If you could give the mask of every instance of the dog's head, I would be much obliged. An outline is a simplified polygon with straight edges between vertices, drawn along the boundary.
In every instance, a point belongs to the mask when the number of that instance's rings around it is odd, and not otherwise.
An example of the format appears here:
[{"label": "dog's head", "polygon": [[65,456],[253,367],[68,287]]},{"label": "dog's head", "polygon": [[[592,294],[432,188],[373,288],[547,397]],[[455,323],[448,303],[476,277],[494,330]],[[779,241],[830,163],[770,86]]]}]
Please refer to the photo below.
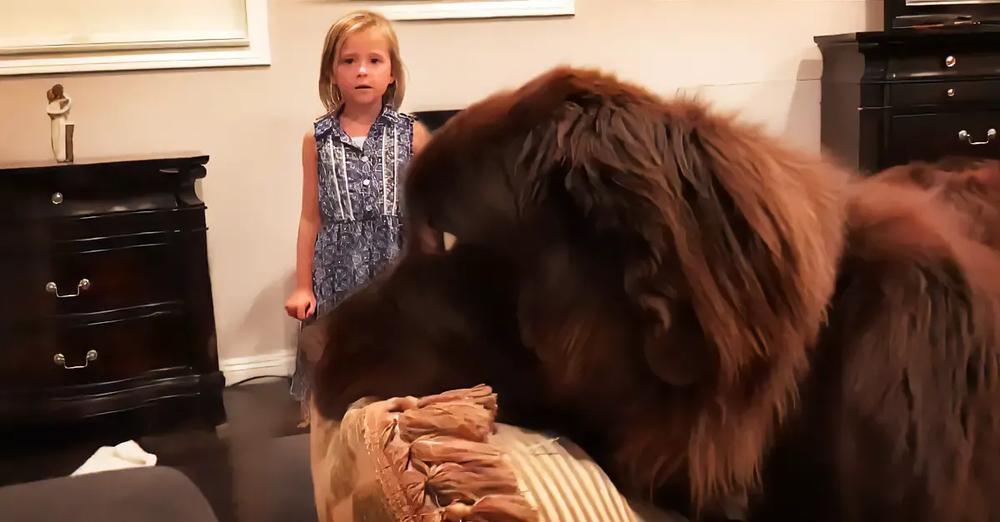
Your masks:
[{"label": "dog's head", "polygon": [[[333,404],[368,394],[424,393],[423,387],[443,384],[444,376],[465,375],[466,385],[497,377],[491,368],[468,370],[475,359],[535,358],[542,374],[538,399],[614,430],[621,419],[673,422],[683,431],[675,441],[645,440],[640,432],[629,435],[622,460],[657,459],[654,475],[687,463],[695,489],[706,495],[728,484],[751,481],[774,423],[785,413],[834,286],[843,219],[841,191],[847,177],[824,164],[789,153],[756,129],[716,115],[692,100],[664,102],[641,89],[594,72],[559,67],[514,91],[498,94],[462,111],[441,128],[409,167],[405,189],[406,248],[394,268],[347,300],[325,320],[334,332],[317,370],[317,400]],[[673,443],[676,455],[647,453]]]},{"label": "dog's head", "polygon": [[505,266],[478,253],[463,251],[453,256],[443,257],[414,254],[339,305],[334,312],[328,313],[303,330],[303,343],[310,359],[317,361],[315,399],[319,410],[331,418],[339,418],[352,401],[365,397],[382,398],[412,395],[427,395],[480,383],[492,375],[517,377],[516,367],[533,368],[532,358],[516,350],[515,326],[505,320],[505,312],[512,306],[513,290],[500,284],[511,279],[504,275]]}]

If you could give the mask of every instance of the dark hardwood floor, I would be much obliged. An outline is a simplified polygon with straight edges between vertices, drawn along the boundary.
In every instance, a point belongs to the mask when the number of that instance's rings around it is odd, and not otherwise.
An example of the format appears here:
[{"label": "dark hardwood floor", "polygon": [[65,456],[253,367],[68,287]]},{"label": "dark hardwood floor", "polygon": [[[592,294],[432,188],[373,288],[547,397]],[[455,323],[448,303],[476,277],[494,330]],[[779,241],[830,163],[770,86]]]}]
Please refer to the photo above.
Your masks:
[{"label": "dark hardwood floor", "polygon": [[314,520],[306,438],[292,436],[305,434],[308,429],[298,428],[299,406],[288,394],[288,380],[268,378],[226,388],[224,398],[227,422],[213,428],[204,424],[186,422],[176,423],[167,429],[147,429],[124,425],[110,431],[106,425],[99,428],[6,434],[0,442],[0,486],[69,475],[102,445],[113,445],[132,438],[145,450],[158,456],[158,465],[174,467],[184,473],[198,486],[213,508],[220,522],[239,522],[279,520]]}]

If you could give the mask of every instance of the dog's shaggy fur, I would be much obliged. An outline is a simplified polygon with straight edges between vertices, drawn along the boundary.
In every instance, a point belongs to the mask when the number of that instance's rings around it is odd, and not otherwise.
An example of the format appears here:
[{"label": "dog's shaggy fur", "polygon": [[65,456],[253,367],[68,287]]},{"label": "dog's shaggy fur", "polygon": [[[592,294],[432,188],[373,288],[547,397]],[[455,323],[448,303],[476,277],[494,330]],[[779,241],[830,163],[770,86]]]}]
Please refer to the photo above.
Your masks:
[{"label": "dog's shaggy fur", "polygon": [[635,86],[595,72],[560,67],[511,92],[495,95],[462,111],[445,125],[410,166],[405,189],[407,246],[397,265],[319,322],[326,348],[317,366],[316,403],[323,415],[334,416],[363,395],[423,394],[485,381],[497,388],[509,421],[562,430],[578,440],[629,494],[688,501],[691,515],[706,513],[726,499],[750,494],[750,518],[761,520],[1000,520],[1000,385],[997,342],[1000,314],[1000,261],[955,208],[928,188],[888,176],[863,180],[818,158],[789,151],[762,132],[687,100],[664,101]]},{"label": "dog's shaggy fur", "polygon": [[963,227],[970,236],[1000,251],[1000,161],[977,158],[954,157],[932,162],[920,161],[890,168],[877,174],[877,178],[892,182],[913,185],[933,192],[946,204],[957,210]]}]

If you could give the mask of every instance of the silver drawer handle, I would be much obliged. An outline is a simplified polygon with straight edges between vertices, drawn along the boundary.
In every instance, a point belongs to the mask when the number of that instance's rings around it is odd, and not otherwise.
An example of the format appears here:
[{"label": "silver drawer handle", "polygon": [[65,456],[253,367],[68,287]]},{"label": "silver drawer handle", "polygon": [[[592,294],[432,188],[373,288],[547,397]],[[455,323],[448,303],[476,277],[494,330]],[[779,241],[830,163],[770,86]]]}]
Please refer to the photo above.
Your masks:
[{"label": "silver drawer handle", "polygon": [[950,68],[954,67],[957,63],[957,59],[954,56],[950,55],[946,57],[944,62],[946,67]]},{"label": "silver drawer handle", "polygon": [[971,135],[968,131],[963,129],[959,131],[958,136],[959,140],[965,141],[971,145],[977,146],[980,145],[985,145],[989,143],[996,138],[997,132],[995,128],[990,128],[987,132],[985,141],[973,141]]},{"label": "silver drawer handle", "polygon": [[64,355],[60,353],[54,354],[53,360],[56,365],[61,366],[65,369],[69,370],[82,369],[88,367],[89,363],[97,359],[98,357],[98,351],[91,349],[86,353],[84,365],[72,366],[66,366],[66,359]]},{"label": "silver drawer handle", "polygon": [[58,205],[64,202],[64,195],[60,192],[56,192],[51,195],[51,196],[50,200],[53,205]]},{"label": "silver drawer handle", "polygon": [[59,294],[58,285],[54,282],[49,282],[44,286],[47,293],[55,294],[57,298],[73,298],[78,297],[81,293],[83,291],[89,290],[91,286],[91,282],[86,278],[80,280],[77,286],[76,292],[72,294]]},{"label": "silver drawer handle", "polygon": [[953,88],[948,88],[946,92],[946,95],[949,97],[954,97],[956,94],[956,90]]}]

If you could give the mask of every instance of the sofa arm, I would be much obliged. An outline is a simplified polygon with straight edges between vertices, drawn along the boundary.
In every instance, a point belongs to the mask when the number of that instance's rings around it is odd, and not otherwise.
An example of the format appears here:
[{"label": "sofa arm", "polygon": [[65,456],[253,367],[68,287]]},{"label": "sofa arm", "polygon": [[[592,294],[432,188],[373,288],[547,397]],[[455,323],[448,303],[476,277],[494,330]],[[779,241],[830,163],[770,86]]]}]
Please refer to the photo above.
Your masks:
[{"label": "sofa arm", "polygon": [[168,522],[217,522],[214,512],[205,498],[191,481],[179,471],[166,467],[148,467],[111,471],[71,477],[63,477],[12,485],[0,488],[0,512],[5,520],[15,520],[21,522],[48,522],[56,520],[72,520],[76,522],[121,521]]}]

